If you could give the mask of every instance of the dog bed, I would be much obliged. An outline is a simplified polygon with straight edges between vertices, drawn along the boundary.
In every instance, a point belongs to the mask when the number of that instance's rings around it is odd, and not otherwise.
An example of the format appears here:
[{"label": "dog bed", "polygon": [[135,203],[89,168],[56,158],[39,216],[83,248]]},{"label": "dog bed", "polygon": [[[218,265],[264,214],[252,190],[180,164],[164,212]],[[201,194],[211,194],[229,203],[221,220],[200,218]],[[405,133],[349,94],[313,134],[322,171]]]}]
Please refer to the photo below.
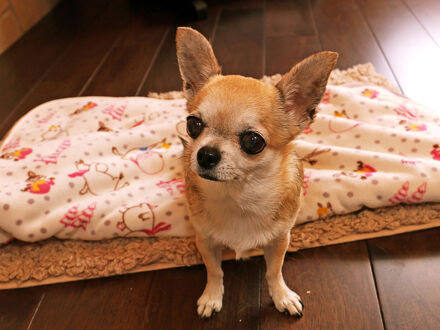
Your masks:
[{"label": "dog bed", "polygon": [[[0,288],[16,287],[102,276],[199,263],[200,259],[194,244],[184,197],[183,169],[179,158],[182,150],[179,135],[185,135],[185,101],[179,92],[125,98],[89,97],[55,100],[35,108],[17,122],[0,145],[0,176],[2,180],[0,191],[0,240],[4,245],[0,250]],[[367,64],[344,71],[334,70],[314,123],[296,140],[296,147],[305,167],[303,191],[304,203],[292,232],[291,251],[302,248],[349,241],[436,226],[440,223],[440,209],[436,203],[440,201],[437,188],[440,184],[440,115],[398,94],[386,79],[376,74],[372,66]],[[276,83],[280,75],[263,80],[267,83]],[[232,253],[226,253],[225,258],[233,257]]]}]

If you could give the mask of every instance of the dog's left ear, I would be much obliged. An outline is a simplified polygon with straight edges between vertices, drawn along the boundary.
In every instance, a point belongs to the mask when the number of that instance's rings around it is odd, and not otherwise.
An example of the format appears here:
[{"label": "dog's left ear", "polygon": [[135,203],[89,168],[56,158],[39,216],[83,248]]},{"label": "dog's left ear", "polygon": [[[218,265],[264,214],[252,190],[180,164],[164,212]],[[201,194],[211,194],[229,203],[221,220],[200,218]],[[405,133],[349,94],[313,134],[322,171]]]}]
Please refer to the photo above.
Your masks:
[{"label": "dog's left ear", "polygon": [[326,51],[318,53],[307,58],[296,65],[287,73],[282,78],[276,86],[280,91],[283,102],[284,111],[287,111],[289,122],[293,124],[292,131],[293,136],[298,134],[312,122],[315,114],[315,109],[322,97],[330,74],[336,63],[338,56],[335,52]]},{"label": "dog's left ear", "polygon": [[180,71],[182,78],[184,81],[184,89],[187,99],[191,99],[208,80],[211,76],[216,75],[221,73],[221,69],[216,59],[209,41],[200,33],[193,29],[185,27],[178,27],[176,35],[177,57]]}]

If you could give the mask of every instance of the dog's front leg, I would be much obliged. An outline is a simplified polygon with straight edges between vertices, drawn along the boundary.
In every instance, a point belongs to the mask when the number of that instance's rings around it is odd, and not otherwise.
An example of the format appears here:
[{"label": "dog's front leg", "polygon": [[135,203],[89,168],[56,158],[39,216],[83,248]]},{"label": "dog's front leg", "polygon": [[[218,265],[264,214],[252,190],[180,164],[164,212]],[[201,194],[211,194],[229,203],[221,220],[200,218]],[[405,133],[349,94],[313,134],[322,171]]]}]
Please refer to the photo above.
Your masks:
[{"label": "dog's front leg", "polygon": [[275,239],[264,248],[264,254],[267,266],[266,277],[269,288],[269,293],[271,296],[278,311],[283,312],[287,312],[291,315],[295,315],[302,316],[303,305],[299,296],[293,291],[288,288],[282,276],[282,267],[290,239],[290,232]]},{"label": "dog's front leg", "polygon": [[221,264],[222,248],[221,244],[214,242],[208,238],[203,237],[197,233],[196,238],[196,244],[205,264],[207,272],[207,283],[203,293],[196,304],[198,305],[197,312],[202,318],[209,317],[215,312],[219,312],[222,307],[222,301],[224,289],[223,284],[223,272],[221,268]]}]

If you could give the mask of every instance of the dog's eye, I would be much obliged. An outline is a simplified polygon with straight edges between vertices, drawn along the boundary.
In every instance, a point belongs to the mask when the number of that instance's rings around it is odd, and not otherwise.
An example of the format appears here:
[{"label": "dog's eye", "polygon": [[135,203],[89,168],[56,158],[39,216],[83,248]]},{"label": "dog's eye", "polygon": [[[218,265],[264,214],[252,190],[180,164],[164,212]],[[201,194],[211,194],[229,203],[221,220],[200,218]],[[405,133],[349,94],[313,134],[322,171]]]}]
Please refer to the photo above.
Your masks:
[{"label": "dog's eye", "polygon": [[249,131],[242,133],[240,136],[240,144],[243,151],[249,154],[255,154],[259,153],[265,148],[266,144],[266,143],[262,136],[257,133],[250,131]]},{"label": "dog's eye", "polygon": [[201,119],[197,117],[193,116],[188,116],[187,119],[187,132],[190,137],[194,139],[196,139],[202,132],[204,128],[204,125]]}]

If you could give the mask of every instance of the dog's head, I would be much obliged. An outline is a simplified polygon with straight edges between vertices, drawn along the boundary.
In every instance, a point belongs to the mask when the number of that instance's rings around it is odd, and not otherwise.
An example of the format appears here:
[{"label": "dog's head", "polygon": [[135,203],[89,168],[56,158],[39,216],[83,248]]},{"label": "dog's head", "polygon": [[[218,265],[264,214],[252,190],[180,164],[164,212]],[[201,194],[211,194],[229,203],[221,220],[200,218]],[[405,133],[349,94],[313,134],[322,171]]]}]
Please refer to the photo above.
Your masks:
[{"label": "dog's head", "polygon": [[267,85],[255,79],[232,75],[223,76],[210,44],[201,34],[191,28],[178,28],[177,33],[177,56],[184,87],[189,115],[187,119],[187,131],[191,140],[184,142],[186,150],[190,155],[190,165],[193,172],[206,179],[217,181],[243,180],[260,168],[263,172],[279,157],[285,147],[306,127],[312,122],[316,107],[321,99],[330,73],[336,62],[338,55],[333,52],[322,52],[309,57],[292,68],[275,87]]}]

